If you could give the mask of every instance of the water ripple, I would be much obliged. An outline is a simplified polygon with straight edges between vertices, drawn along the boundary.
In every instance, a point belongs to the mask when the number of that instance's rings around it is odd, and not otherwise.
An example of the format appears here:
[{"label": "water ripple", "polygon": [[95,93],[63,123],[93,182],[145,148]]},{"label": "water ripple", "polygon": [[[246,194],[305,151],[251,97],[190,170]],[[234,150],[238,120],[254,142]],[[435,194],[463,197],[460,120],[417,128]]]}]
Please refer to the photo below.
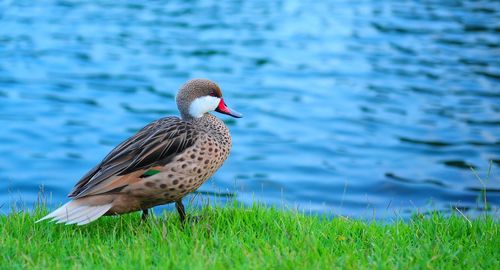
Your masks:
[{"label": "water ripple", "polygon": [[[75,182],[117,144],[154,119],[176,113],[174,98],[178,87],[191,77],[207,77],[220,83],[228,103],[246,116],[238,121],[225,119],[233,135],[234,146],[232,155],[210,184],[203,185],[198,195],[232,197],[249,204],[256,198],[273,204],[289,203],[311,211],[358,216],[392,216],[397,209],[405,213],[429,206],[448,212],[452,206],[462,209],[482,211],[476,200],[486,187],[490,205],[498,208],[500,202],[498,169],[500,165],[500,61],[498,56],[500,7],[495,1],[321,1],[178,1],[160,2],[114,1],[78,2],[50,0],[46,1],[0,1],[0,204],[7,204],[19,196],[29,205],[35,203],[39,185],[43,184],[52,196],[51,204],[61,203]],[[474,168],[485,180],[485,187],[469,169]],[[492,173],[486,182],[486,173],[491,163]]]}]

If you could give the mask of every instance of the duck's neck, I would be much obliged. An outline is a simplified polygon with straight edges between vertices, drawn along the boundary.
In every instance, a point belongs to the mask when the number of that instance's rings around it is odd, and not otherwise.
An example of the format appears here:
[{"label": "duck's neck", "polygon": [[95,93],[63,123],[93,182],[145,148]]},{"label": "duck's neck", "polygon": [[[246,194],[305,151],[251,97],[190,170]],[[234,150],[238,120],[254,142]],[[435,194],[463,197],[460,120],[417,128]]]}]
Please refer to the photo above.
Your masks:
[{"label": "duck's neck", "polygon": [[190,115],[189,113],[182,110],[180,110],[180,113],[181,119],[187,122],[190,122],[194,120],[195,118]]},{"label": "duck's neck", "polygon": [[201,127],[205,127],[211,129],[215,129],[221,125],[225,127],[225,126],[224,122],[213,115],[209,113],[205,113],[202,117],[196,118],[190,117],[192,118],[187,119],[183,118],[184,121],[187,121]]},{"label": "duck's neck", "polygon": [[202,117],[198,118],[191,118],[189,121],[197,126],[202,128],[213,135],[218,137],[222,140],[228,140],[228,143],[230,143],[230,137],[229,130],[226,126],[223,121],[213,115],[209,113],[205,113]]}]

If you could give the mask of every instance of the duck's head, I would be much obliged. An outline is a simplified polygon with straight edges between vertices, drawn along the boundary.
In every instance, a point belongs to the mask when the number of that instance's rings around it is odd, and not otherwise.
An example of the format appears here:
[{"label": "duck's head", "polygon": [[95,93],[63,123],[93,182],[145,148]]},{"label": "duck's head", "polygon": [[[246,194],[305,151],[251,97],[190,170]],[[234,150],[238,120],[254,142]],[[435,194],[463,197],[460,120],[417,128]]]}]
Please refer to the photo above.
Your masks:
[{"label": "duck's head", "polygon": [[183,119],[190,119],[203,117],[205,113],[215,111],[220,113],[229,115],[236,118],[242,118],[241,114],[229,108],[226,104],[222,96],[222,93],[217,84],[207,79],[192,79],[185,83],[180,89],[176,98],[177,105]]}]

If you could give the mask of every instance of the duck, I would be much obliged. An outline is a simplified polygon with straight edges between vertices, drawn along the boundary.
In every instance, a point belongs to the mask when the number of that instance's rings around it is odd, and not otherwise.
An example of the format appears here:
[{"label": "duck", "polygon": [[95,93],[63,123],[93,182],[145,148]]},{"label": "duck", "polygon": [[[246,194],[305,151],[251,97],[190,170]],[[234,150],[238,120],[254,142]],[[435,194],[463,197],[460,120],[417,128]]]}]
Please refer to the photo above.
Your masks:
[{"label": "duck", "polygon": [[227,106],[219,86],[208,79],[191,79],[181,86],[176,96],[177,107],[181,118],[174,116],[163,117],[148,124],[113,149],[93,168],[78,181],[68,196],[71,200],[37,221],[49,220],[58,223],[84,225],[94,221],[103,216],[124,214],[142,210],[142,219],[146,221],[150,208],[159,205],[174,203],[182,223],[186,222],[186,212],[182,200],[186,195],[196,190],[219,169],[229,155],[232,144],[229,130],[222,120],[214,116],[211,112],[216,112],[236,118],[242,118],[241,114]]}]

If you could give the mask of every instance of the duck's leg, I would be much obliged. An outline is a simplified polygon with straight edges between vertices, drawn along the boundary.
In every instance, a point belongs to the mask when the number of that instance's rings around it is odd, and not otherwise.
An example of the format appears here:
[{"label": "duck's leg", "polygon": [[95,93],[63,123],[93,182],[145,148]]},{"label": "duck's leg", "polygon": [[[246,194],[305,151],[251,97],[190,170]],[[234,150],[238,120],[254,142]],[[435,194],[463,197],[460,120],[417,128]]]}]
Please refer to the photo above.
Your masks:
[{"label": "duck's leg", "polygon": [[147,220],[149,213],[149,209],[144,209],[143,208],[142,213],[141,219],[143,222]]},{"label": "duck's leg", "polygon": [[181,199],[175,202],[175,203],[177,211],[178,211],[181,223],[184,224],[186,219],[186,215],[184,206]]}]

